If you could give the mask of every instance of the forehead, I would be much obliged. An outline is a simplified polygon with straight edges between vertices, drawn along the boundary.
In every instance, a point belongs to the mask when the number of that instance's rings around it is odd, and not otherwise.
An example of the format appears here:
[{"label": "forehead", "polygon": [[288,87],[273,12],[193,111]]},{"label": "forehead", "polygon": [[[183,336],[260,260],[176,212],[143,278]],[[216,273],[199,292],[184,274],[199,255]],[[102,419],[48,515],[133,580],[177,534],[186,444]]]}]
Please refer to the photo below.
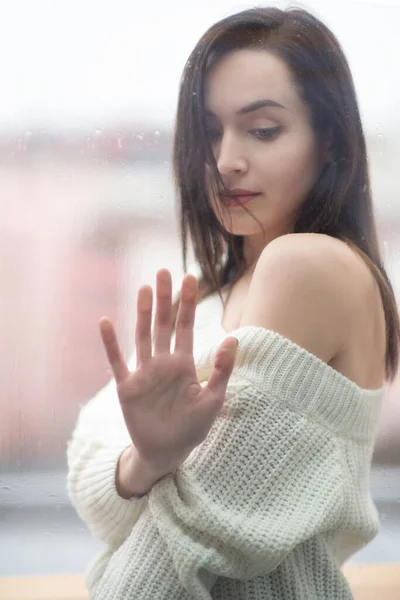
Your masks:
[{"label": "forehead", "polygon": [[[261,99],[271,99],[296,112],[305,110],[297,89],[291,72],[283,59],[265,50],[255,50],[245,49],[235,51],[225,56],[210,70],[205,79],[205,107],[218,116],[233,114],[242,107]],[[282,111],[282,109],[264,108],[265,111],[271,110]]]}]

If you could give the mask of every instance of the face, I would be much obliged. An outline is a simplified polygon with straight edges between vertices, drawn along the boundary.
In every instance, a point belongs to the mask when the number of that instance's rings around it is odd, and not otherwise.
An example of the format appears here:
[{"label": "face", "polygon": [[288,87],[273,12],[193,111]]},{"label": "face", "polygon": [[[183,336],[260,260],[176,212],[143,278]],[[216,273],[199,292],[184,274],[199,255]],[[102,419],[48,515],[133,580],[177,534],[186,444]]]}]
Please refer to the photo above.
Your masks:
[{"label": "face", "polygon": [[[289,69],[283,60],[266,51],[245,49],[233,52],[222,59],[208,74],[205,83],[205,100],[207,132],[212,145],[218,169],[228,190],[243,189],[258,194],[247,198],[246,209],[261,222],[266,232],[265,242],[258,223],[241,207],[225,205],[221,197],[212,193],[209,179],[206,186],[213,210],[226,229],[232,234],[245,236],[245,254],[248,262],[256,260],[265,245],[277,236],[291,232],[296,216],[326,161],[311,125],[309,110],[300,97]],[[254,103],[267,100],[280,105],[258,106]]]}]

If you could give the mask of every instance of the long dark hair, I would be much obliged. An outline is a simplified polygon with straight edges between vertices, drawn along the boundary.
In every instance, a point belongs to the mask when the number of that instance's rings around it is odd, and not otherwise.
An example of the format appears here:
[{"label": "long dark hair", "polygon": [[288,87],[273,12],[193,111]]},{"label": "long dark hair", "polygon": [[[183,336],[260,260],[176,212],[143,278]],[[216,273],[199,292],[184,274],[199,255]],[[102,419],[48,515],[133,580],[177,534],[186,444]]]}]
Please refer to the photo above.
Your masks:
[{"label": "long dark hair", "polygon": [[[204,104],[204,87],[206,74],[223,57],[231,51],[246,48],[267,50],[284,60],[291,70],[301,97],[311,111],[312,127],[318,137],[330,131],[332,160],[325,166],[298,214],[293,233],[305,232],[326,234],[342,240],[355,250],[367,264],[375,277],[381,292],[385,314],[387,339],[386,362],[386,378],[392,382],[398,372],[400,332],[399,316],[393,289],[382,262],[371,196],[366,147],[352,76],[346,59],[336,38],[327,26],[306,10],[293,8],[285,10],[270,7],[249,9],[223,19],[212,26],[201,38],[188,59],[181,79],[173,146],[173,165],[176,191],[180,206],[180,224],[184,271],[187,272],[187,244],[189,234],[195,258],[201,270],[199,282],[199,301],[218,291],[222,301],[221,288],[228,284],[233,284],[244,274],[243,236],[235,236],[225,230],[212,210],[206,191],[206,167],[210,169],[216,189],[223,190],[225,186],[219,173],[210,143],[206,135]],[[173,319],[175,324],[179,303],[179,296],[173,306]]]}]

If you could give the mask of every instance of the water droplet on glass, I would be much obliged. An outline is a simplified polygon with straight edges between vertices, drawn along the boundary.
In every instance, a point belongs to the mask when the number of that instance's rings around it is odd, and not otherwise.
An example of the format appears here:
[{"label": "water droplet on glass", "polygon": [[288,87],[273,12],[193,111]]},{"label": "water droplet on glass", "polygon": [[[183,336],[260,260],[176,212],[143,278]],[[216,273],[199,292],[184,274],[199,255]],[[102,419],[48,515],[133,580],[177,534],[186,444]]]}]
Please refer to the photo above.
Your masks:
[{"label": "water droplet on glass", "polygon": [[380,156],[383,156],[384,153],[385,139],[383,135],[384,134],[378,133],[380,134],[377,134],[378,147],[378,151]]},{"label": "water droplet on glass", "polygon": [[143,134],[139,134],[135,137],[139,140],[142,141],[144,139],[144,135]]},{"label": "water droplet on glass", "polygon": [[154,132],[154,136],[158,137],[160,136],[160,132],[157,128]]}]

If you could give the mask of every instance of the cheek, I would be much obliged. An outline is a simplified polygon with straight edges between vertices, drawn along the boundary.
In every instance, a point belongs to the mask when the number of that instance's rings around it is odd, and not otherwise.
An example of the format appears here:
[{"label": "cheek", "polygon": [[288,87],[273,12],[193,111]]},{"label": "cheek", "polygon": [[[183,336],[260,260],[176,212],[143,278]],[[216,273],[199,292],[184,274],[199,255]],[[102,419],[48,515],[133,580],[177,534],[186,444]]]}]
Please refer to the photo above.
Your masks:
[{"label": "cheek", "polygon": [[282,144],[279,148],[271,149],[273,156],[273,160],[266,161],[265,178],[267,187],[275,188],[276,191],[281,190],[286,195],[291,197],[304,194],[312,187],[318,175],[318,159],[315,146],[311,143],[307,146],[303,144],[295,143]]}]

